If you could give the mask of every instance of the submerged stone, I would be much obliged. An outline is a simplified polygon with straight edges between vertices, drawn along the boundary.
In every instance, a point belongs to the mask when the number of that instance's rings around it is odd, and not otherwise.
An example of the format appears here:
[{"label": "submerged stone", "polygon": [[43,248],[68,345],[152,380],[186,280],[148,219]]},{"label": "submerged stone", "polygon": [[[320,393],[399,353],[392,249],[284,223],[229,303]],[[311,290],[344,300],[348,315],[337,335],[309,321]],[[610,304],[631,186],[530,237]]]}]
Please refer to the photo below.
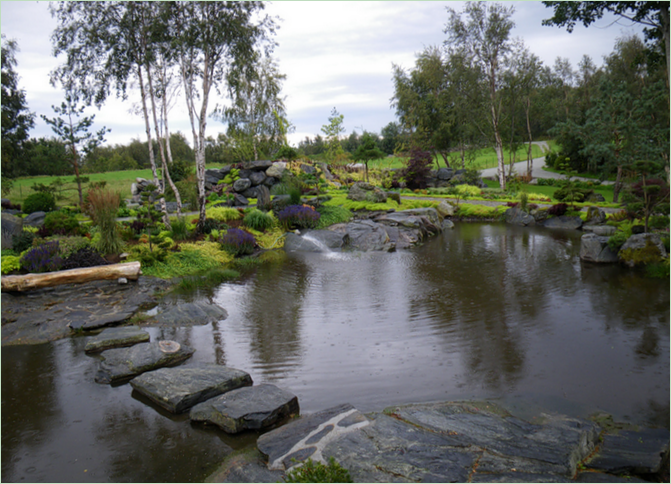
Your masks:
[{"label": "submerged stone", "polygon": [[135,344],[149,341],[150,337],[148,333],[137,326],[126,326],[124,327],[110,328],[103,330],[100,334],[88,338],[85,348],[85,353],[93,353],[102,351],[113,348],[131,346]]},{"label": "submerged stone", "polygon": [[239,388],[194,406],[191,410],[189,418],[193,421],[209,423],[216,425],[226,432],[232,434],[240,433],[245,430],[258,430],[270,427],[299,413],[299,406],[297,397],[289,392],[268,383],[263,385]]},{"label": "submerged stone", "polygon": [[195,350],[185,345],[180,345],[176,352],[171,349],[164,350],[165,345],[160,345],[161,342],[153,342],[149,343],[140,343],[129,348],[116,348],[101,352],[102,360],[95,381],[99,383],[112,383],[128,379],[148,371],[167,366],[175,365],[191,357]]},{"label": "submerged stone", "polygon": [[191,303],[182,303],[168,306],[157,314],[154,318],[159,324],[166,326],[187,326],[202,325],[220,321],[225,319],[229,316],[226,310],[215,304],[208,303],[207,301],[199,301]]},{"label": "submerged stone", "polygon": [[563,216],[552,217],[547,219],[543,224],[544,227],[554,229],[579,229],[582,227],[583,223],[582,219],[578,216],[574,216],[574,217],[562,215]]},{"label": "submerged stone", "polygon": [[144,373],[131,381],[131,386],[135,390],[163,408],[173,413],[181,413],[199,403],[235,389],[253,384],[251,376],[243,371],[214,364],[201,364],[174,368],[164,368]]}]

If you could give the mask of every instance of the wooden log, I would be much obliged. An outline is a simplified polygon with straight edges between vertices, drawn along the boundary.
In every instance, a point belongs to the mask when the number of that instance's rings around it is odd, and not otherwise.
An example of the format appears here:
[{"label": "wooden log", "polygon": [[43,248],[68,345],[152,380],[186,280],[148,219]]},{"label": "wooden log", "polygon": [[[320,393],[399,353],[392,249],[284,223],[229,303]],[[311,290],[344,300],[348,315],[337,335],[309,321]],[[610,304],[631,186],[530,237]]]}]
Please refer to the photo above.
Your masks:
[{"label": "wooden log", "polygon": [[98,280],[106,280],[124,278],[131,280],[137,280],[141,274],[141,263],[137,262],[132,262],[85,268],[74,269],[40,274],[35,274],[4,276],[1,279],[1,292],[16,291],[24,291],[72,283],[83,283]]}]

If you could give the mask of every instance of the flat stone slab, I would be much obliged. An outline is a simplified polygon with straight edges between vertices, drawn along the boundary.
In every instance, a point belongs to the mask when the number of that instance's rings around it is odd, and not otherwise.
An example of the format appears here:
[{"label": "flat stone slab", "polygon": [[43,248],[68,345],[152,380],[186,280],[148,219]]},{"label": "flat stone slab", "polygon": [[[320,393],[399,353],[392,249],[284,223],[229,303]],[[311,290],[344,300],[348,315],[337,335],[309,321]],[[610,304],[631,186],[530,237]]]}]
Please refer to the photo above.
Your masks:
[{"label": "flat stone slab", "polygon": [[659,472],[661,467],[664,455],[668,463],[669,453],[669,430],[663,429],[644,429],[639,431],[622,430],[617,433],[604,435],[602,445],[586,465],[587,468],[601,470],[613,474],[655,474]]},{"label": "flat stone slab", "polygon": [[191,357],[195,351],[193,348],[170,341],[161,341],[157,342],[140,343],[128,348],[117,348],[104,351],[101,354],[102,359],[95,381],[99,383],[112,383],[129,379],[142,373],[163,367],[175,365]]},{"label": "flat stone slab", "polygon": [[269,384],[263,384],[257,386],[245,387],[234,390],[194,406],[191,410],[189,418],[193,421],[215,424],[227,433],[234,434],[247,430],[257,430],[270,427],[290,417],[299,413],[299,406],[297,397],[289,392]]},{"label": "flat stone slab", "polygon": [[85,353],[94,353],[99,352],[113,348],[131,346],[138,343],[149,342],[150,338],[149,334],[137,326],[126,326],[124,327],[110,328],[103,330],[100,334],[88,338],[85,348]]},{"label": "flat stone slab", "polygon": [[215,364],[201,364],[172,368],[164,368],[153,371],[146,372],[133,379],[130,383],[133,389],[163,408],[173,413],[182,413],[199,403],[235,389],[253,384],[251,376],[244,371]]},{"label": "flat stone slab", "polygon": [[226,319],[228,315],[227,311],[216,304],[212,304],[205,301],[198,301],[191,303],[186,303],[172,304],[165,306],[159,306],[159,312],[152,319],[161,326],[178,327],[183,327],[208,324]]}]

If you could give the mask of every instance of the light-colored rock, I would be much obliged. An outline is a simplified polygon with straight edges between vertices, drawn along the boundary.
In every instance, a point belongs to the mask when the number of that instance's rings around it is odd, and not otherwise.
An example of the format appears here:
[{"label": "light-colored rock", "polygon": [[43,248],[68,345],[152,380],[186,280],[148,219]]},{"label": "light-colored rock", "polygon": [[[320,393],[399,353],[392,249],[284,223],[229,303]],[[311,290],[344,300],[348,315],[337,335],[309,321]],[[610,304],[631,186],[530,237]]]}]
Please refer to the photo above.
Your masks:
[{"label": "light-colored rock", "polygon": [[614,263],[618,261],[618,257],[617,252],[611,250],[608,244],[609,237],[597,235],[593,233],[586,233],[581,238],[580,259],[584,261],[598,263]]},{"label": "light-colored rock", "polygon": [[266,176],[271,177],[277,178],[281,178],[283,173],[286,169],[286,163],[282,162],[274,162],[265,172]]},{"label": "light-colored rock", "polygon": [[455,210],[454,206],[445,200],[443,200],[437,205],[436,209],[440,215],[444,218],[445,217],[450,217],[454,216],[455,212]]},{"label": "light-colored rock", "polygon": [[13,236],[21,234],[23,227],[23,219],[3,212],[1,215],[1,245],[2,249],[11,249],[14,245],[12,240]]}]

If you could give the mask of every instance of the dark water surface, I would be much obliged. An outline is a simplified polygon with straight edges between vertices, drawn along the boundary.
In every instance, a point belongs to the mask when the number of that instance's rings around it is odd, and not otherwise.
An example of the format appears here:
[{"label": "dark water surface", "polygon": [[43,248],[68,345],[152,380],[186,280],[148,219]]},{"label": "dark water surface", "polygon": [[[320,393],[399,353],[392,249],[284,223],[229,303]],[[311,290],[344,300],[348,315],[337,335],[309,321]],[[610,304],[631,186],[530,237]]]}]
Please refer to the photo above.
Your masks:
[{"label": "dark water surface", "polygon": [[[495,398],[523,417],[549,410],[584,417],[596,411],[610,412],[618,420],[669,427],[669,282],[646,279],[639,274],[616,266],[600,267],[581,264],[578,256],[580,233],[484,224],[464,224],[416,249],[396,253],[294,254],[287,263],[262,268],[247,283],[221,285],[211,299],[229,311],[229,319],[211,325],[176,329],[150,329],[153,338],[173,339],[197,348],[193,361],[215,362],[248,371],[256,383],[271,382],[297,394],[303,412],[309,413],[347,402],[365,412],[396,404],[472,398]],[[197,481],[204,479],[227,454],[254,441],[255,434],[234,438],[189,423],[185,416],[171,417],[135,397],[128,384],[115,387],[93,383],[98,360],[84,355],[85,338],[74,338],[47,345],[2,348],[2,481],[121,482]]]}]

